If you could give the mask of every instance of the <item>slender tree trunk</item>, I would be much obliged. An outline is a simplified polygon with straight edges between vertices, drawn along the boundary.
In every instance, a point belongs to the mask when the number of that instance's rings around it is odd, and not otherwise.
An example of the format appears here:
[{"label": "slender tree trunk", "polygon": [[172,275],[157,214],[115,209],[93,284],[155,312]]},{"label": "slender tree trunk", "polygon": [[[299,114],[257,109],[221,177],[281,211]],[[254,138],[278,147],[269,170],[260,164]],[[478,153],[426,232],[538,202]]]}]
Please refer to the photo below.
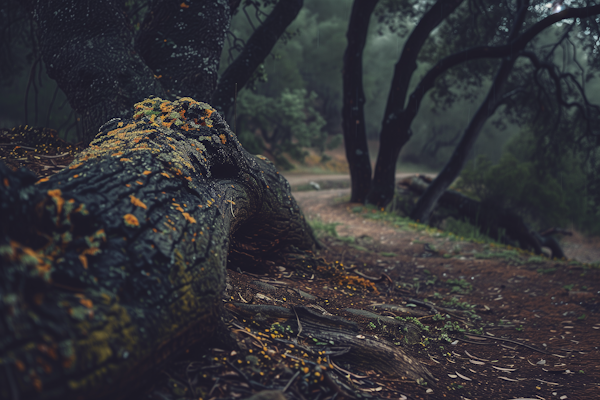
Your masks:
[{"label": "slender tree trunk", "polygon": [[170,357],[193,343],[211,338],[219,322],[228,258],[241,268],[283,255],[291,248],[309,250],[315,245],[314,237],[290,191],[289,184],[264,157],[247,154],[220,115],[207,104],[185,98],[172,103],[155,98],[137,104],[135,118],[112,121],[104,125],[93,143],[67,168],[56,175],[37,181],[34,175],[22,170],[13,172],[0,162],[0,353],[0,399],[70,399],[127,398]]},{"label": "slender tree trunk", "polygon": [[[504,87],[508,79],[518,55],[512,55],[503,59],[486,97],[467,127],[464,134],[448,162],[443,169],[420,198],[411,215],[412,219],[427,223],[433,210],[439,199],[450,185],[459,175],[466,162],[467,158],[485,123],[494,112],[500,103],[504,92]],[[530,0],[524,0],[520,2],[517,16],[511,28],[507,42],[512,42],[519,32],[523,24]]]},{"label": "slender tree trunk", "polygon": [[261,26],[259,26],[248,40],[242,51],[221,76],[212,104],[222,115],[226,116],[230,108],[234,104],[235,90],[240,91],[252,76],[257,68],[269,54],[281,36],[297,16],[303,5],[303,0],[280,0]]},{"label": "slender tree trunk", "polygon": [[142,25],[142,29],[136,43],[136,48],[144,60],[160,81],[170,99],[174,99],[178,96],[191,97],[199,101],[210,102],[217,85],[219,65],[225,37],[230,25],[231,16],[229,2],[209,0],[196,0],[191,2],[167,0],[154,1]]},{"label": "slender tree trunk", "polygon": [[61,0],[38,0],[31,2],[30,6],[38,28],[37,34],[43,59],[49,76],[54,79],[65,93],[71,105],[81,120],[83,131],[83,140],[87,143],[92,140],[101,124],[114,117],[123,117],[129,114],[134,104],[151,95],[164,96],[165,92],[148,67],[133,48],[134,35],[129,23],[116,1],[106,0],[91,1]]},{"label": "slender tree trunk", "polygon": [[417,67],[417,57],[422,47],[432,31],[464,1],[462,0],[438,0],[421,19],[405,43],[400,58],[396,64],[382,124],[380,136],[380,146],[372,186],[367,198],[367,202],[381,206],[385,206],[392,200],[394,193],[396,165],[400,151],[412,135],[410,128],[416,112],[412,114],[404,112],[407,93],[412,76]]},{"label": "slender tree trunk", "polygon": [[471,120],[464,134],[449,160],[443,169],[429,186],[426,191],[420,198],[411,215],[411,218],[422,223],[427,223],[432,212],[439,199],[454,180],[457,178],[465,164],[469,154],[481,131],[485,123],[494,112],[503,93],[503,88],[509,76],[515,61],[517,57],[513,57],[508,59],[503,60],[490,89],[485,99]]},{"label": "slender tree trunk", "polygon": [[362,77],[362,56],[367,37],[370,17],[379,0],[354,0],[347,33],[348,44],[344,56],[344,63],[342,75],[343,81],[343,99],[342,118],[344,141],[347,159],[349,164],[351,180],[351,202],[364,203],[370,188],[371,180],[371,166],[366,135],[364,112],[365,100]]}]

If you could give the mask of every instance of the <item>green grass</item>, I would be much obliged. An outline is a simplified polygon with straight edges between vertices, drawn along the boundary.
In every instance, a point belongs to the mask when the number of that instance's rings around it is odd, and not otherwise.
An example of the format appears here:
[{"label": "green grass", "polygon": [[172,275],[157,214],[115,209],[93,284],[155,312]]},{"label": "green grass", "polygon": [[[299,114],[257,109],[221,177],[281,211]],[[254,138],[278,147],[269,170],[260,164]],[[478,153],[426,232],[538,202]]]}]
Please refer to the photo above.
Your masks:
[{"label": "green grass", "polygon": [[323,222],[319,217],[314,219],[308,219],[307,221],[309,225],[310,225],[314,232],[317,237],[330,236],[335,238],[339,238],[336,230],[336,226],[341,225],[340,223],[327,223]]},{"label": "green grass", "polygon": [[488,235],[481,232],[480,228],[466,221],[461,221],[451,217],[446,218],[446,227],[445,231],[453,234],[457,237],[465,238],[469,241],[472,241],[480,243],[495,243],[500,244],[499,241],[494,239]]}]

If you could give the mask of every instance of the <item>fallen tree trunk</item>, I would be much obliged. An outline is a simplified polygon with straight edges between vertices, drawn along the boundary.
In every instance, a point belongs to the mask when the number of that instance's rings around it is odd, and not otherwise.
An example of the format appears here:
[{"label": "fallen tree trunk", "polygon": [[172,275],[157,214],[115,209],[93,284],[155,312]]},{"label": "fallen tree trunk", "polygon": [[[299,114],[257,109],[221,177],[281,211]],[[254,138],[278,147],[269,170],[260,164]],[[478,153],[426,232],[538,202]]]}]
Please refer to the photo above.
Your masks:
[{"label": "fallen tree trunk", "polygon": [[[439,199],[439,204],[446,208],[453,210],[453,216],[458,219],[466,219],[473,225],[479,227],[481,231],[494,238],[507,244],[513,244],[517,242],[518,246],[526,250],[532,250],[537,254],[542,254],[542,246],[551,249],[551,257],[561,259],[566,258],[559,243],[554,237],[550,236],[555,230],[539,233],[530,229],[521,216],[510,210],[477,201],[452,190],[446,190]],[[431,181],[428,177],[419,176],[410,179],[409,188],[421,196],[426,190]]]},{"label": "fallen tree trunk", "polygon": [[250,267],[292,249],[310,250],[317,242],[290,192],[289,184],[264,157],[247,154],[220,115],[209,106],[186,97],[172,103],[152,97],[136,105],[136,113],[131,120],[115,119],[104,125],[91,145],[66,169],[48,179],[39,179],[25,170],[13,172],[0,162],[0,399],[126,397],[146,377],[176,351],[212,336],[219,322],[228,256],[239,268]]}]

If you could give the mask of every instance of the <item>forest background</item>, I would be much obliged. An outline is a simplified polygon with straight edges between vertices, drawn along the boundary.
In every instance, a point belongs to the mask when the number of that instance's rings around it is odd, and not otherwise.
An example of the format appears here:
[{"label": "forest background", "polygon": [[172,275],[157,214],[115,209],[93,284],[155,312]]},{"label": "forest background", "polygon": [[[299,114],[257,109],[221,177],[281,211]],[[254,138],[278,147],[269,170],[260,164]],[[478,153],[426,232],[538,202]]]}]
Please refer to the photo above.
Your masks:
[{"label": "forest background", "polygon": [[[236,106],[228,112],[227,119],[243,144],[250,152],[268,155],[282,170],[301,165],[309,149],[325,163],[329,159],[324,150],[342,147],[342,73],[348,23],[353,0],[305,0],[302,10],[248,84],[236,94]],[[534,123],[517,125],[500,113],[498,117],[489,119],[470,154],[458,188],[481,200],[493,199],[498,205],[518,210],[537,230],[552,226],[575,227],[589,234],[600,234],[598,179],[592,174],[596,165],[576,148],[541,151]],[[12,20],[11,38],[3,31],[0,71],[1,75],[0,128],[8,128],[24,124],[54,128],[67,140],[78,142],[77,117],[54,81],[46,76],[43,64],[32,50],[36,46],[30,20],[23,17],[16,27]],[[455,79],[450,97],[440,85],[426,96],[411,127],[413,135],[401,152],[398,167],[401,171],[437,172],[444,166],[491,84],[493,75],[481,76],[474,82],[455,74],[446,79]],[[405,24],[409,29],[398,29],[376,10],[371,19],[363,60],[363,82],[365,93],[365,122],[371,160],[375,160],[378,148],[378,138],[394,68],[412,26],[418,22],[418,9],[413,21]],[[244,2],[233,19],[221,59],[221,73],[231,63],[262,18],[269,13],[273,1]],[[571,50],[566,46],[555,53],[555,58],[569,58],[589,69],[589,57],[595,56],[574,44]],[[554,24],[540,35],[535,45],[541,48],[553,44],[570,21]],[[435,61],[430,49],[419,60],[409,88],[409,94]],[[600,104],[600,81],[592,73],[585,76],[586,93],[591,104]],[[443,24],[432,33],[431,42],[448,33]],[[3,9],[2,17],[7,23],[11,17]],[[139,2],[129,1],[129,7],[134,10]],[[144,7],[137,9],[141,21]],[[380,6],[385,7],[392,3],[383,1]]]}]

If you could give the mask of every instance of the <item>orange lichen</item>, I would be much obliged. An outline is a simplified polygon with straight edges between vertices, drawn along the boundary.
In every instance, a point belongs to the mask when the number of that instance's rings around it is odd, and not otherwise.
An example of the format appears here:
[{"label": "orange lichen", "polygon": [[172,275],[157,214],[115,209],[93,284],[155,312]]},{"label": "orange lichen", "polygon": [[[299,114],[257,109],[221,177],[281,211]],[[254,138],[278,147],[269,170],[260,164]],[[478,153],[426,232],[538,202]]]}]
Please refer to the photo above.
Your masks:
[{"label": "orange lichen", "polygon": [[225,134],[220,134],[219,137],[221,140],[221,142],[222,144],[226,144],[226,138]]},{"label": "orange lichen", "polygon": [[185,2],[182,2],[180,5],[181,8],[185,9],[189,8],[189,4],[188,6]]},{"label": "orange lichen", "polygon": [[75,169],[82,165],[83,163],[80,162],[80,163],[73,164],[69,166],[69,169]]},{"label": "orange lichen", "polygon": [[187,221],[193,224],[197,222],[196,221],[189,213],[185,212],[182,213],[182,214]]},{"label": "orange lichen", "polygon": [[138,180],[136,180],[136,183],[139,185],[143,185],[143,182],[142,182]]},{"label": "orange lichen", "polygon": [[88,269],[88,264],[86,255],[82,254],[81,253],[78,257],[84,268],[84,269]]},{"label": "orange lichen", "polygon": [[33,386],[36,390],[38,392],[42,392],[43,386],[41,379],[34,373],[36,372],[33,372],[29,375],[31,375],[31,378]]},{"label": "orange lichen", "polygon": [[93,308],[93,304],[92,300],[84,298],[80,299],[80,304],[81,304],[85,307],[89,309]]},{"label": "orange lichen", "polygon": [[55,348],[49,347],[47,345],[43,344],[38,344],[37,347],[39,351],[49,356],[51,359],[56,360],[58,359],[58,356],[56,352]]},{"label": "orange lichen", "polygon": [[40,179],[35,183],[38,184],[44,182],[45,182],[49,181],[49,177],[45,177]]},{"label": "orange lichen", "polygon": [[161,175],[167,178],[171,178],[171,177],[168,173],[164,172],[161,172]]},{"label": "orange lichen", "polygon": [[55,189],[53,190],[48,190],[47,193],[54,201],[56,203],[57,209],[57,217],[61,213],[64,202],[64,200],[62,197],[62,193],[60,189]]},{"label": "orange lichen", "polygon": [[124,215],[124,221],[127,226],[132,227],[137,227],[140,225],[138,220],[133,214],[129,214]]},{"label": "orange lichen", "polygon": [[140,207],[144,209],[147,209],[147,206],[141,200],[137,198],[132,194],[131,196],[130,194],[130,200],[132,204],[138,207]]},{"label": "orange lichen", "polygon": [[10,184],[8,178],[4,178],[3,181],[4,186],[7,188],[11,187],[10,186]]},{"label": "orange lichen", "polygon": [[148,175],[152,173],[152,171],[148,170],[145,171],[141,173],[144,175]]},{"label": "orange lichen", "polygon": [[23,362],[17,359],[16,358],[14,362],[16,367],[20,372],[24,372],[26,368]]}]

